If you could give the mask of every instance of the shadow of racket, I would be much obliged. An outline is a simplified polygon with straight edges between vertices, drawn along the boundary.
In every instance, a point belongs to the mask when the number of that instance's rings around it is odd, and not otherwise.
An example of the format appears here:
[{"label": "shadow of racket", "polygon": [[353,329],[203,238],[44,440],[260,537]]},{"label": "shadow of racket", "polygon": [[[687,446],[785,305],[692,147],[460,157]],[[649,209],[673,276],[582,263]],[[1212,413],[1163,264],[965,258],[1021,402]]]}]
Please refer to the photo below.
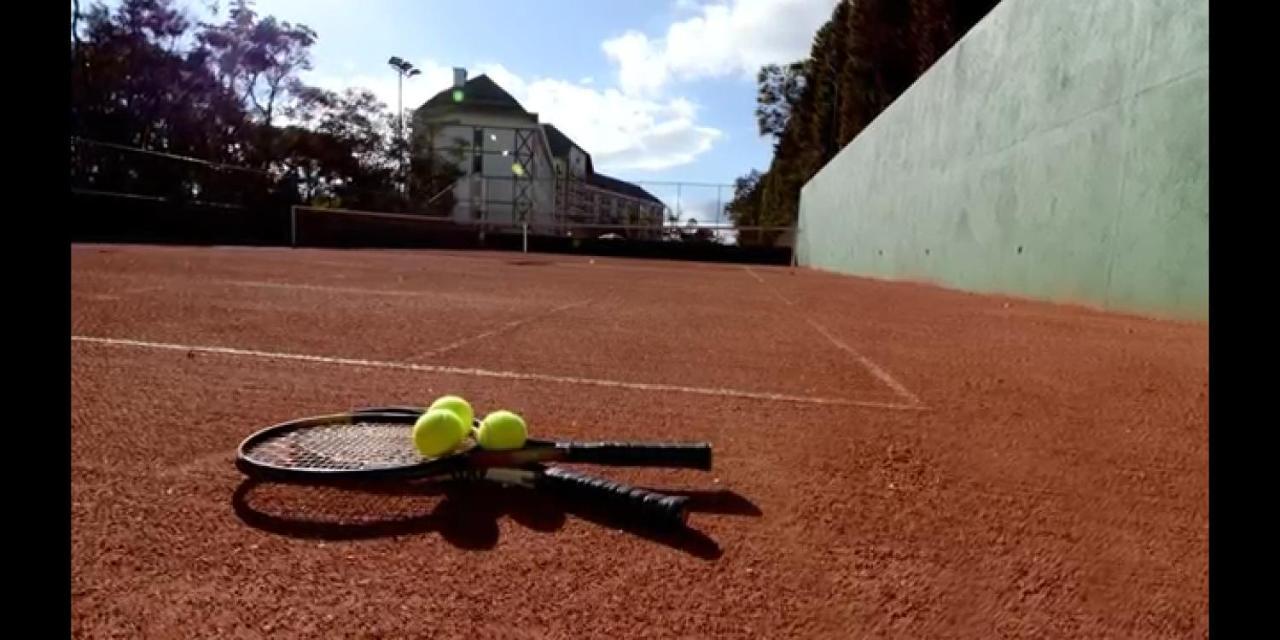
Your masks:
[{"label": "shadow of racket", "polygon": [[356,540],[436,533],[456,547],[469,550],[487,550],[496,547],[499,534],[498,521],[503,515],[534,531],[550,533],[563,528],[567,513],[601,526],[620,530],[710,561],[723,555],[718,543],[692,527],[671,531],[656,531],[589,504],[583,504],[522,489],[498,487],[490,484],[388,483],[366,483],[337,486],[296,484],[244,479],[230,498],[234,512],[247,525],[273,534],[297,538],[331,540]]}]

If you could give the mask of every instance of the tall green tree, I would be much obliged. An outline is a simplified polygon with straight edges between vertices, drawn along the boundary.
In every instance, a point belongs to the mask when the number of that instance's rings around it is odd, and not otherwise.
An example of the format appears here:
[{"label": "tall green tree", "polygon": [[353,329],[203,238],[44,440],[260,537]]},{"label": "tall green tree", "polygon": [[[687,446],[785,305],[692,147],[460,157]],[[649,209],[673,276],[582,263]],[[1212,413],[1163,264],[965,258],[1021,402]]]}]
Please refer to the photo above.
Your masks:
[{"label": "tall green tree", "polygon": [[792,224],[798,217],[799,192],[805,183],[862,131],[1000,0],[842,0],[835,5],[831,18],[816,32],[809,56],[804,61],[783,67],[766,66],[759,75],[756,113],[761,135],[775,137],[774,154],[767,171],[756,179],[749,175],[751,189],[736,196],[732,204],[738,220],[757,222],[773,215],[778,224]]}]

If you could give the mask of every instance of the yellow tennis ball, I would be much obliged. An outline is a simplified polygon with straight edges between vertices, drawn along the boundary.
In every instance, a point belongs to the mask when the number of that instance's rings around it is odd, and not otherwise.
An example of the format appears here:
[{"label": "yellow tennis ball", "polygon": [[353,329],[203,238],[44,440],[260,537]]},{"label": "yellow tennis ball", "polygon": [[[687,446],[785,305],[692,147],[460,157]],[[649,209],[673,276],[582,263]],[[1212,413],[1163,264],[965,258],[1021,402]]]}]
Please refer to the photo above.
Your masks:
[{"label": "yellow tennis ball", "polygon": [[486,450],[504,450],[517,449],[523,447],[527,438],[527,427],[525,421],[518,415],[510,411],[500,410],[486,415],[477,432],[477,443]]},{"label": "yellow tennis ball", "polygon": [[412,432],[414,444],[421,455],[431,458],[438,457],[453,450],[466,438],[468,429],[457,415],[451,411],[443,409],[434,409],[426,412],[416,421]]},{"label": "yellow tennis ball", "polygon": [[457,415],[466,427],[468,434],[474,419],[474,412],[472,406],[464,398],[454,395],[446,395],[437,399],[430,405],[429,410],[436,409],[445,409],[451,411]]}]

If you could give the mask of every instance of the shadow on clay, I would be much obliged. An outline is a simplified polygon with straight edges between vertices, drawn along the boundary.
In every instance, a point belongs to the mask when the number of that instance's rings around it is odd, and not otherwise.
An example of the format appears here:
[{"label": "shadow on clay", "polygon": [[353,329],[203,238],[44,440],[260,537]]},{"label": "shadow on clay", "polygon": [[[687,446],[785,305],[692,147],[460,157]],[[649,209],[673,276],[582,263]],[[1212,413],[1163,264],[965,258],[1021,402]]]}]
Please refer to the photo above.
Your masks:
[{"label": "shadow on clay", "polygon": [[[564,526],[568,514],[603,527],[619,530],[706,560],[715,560],[724,553],[713,538],[689,526],[665,531],[587,505],[518,488],[504,488],[489,484],[439,485],[406,482],[336,486],[290,484],[246,479],[237,488],[230,499],[235,513],[245,524],[270,533],[297,538],[332,540],[354,540],[435,533],[458,548],[479,551],[494,549],[499,539],[498,521],[504,516],[535,532],[554,533]],[[689,496],[689,512],[758,517],[763,512],[747,498],[730,490],[702,491],[664,491],[669,494]]]}]

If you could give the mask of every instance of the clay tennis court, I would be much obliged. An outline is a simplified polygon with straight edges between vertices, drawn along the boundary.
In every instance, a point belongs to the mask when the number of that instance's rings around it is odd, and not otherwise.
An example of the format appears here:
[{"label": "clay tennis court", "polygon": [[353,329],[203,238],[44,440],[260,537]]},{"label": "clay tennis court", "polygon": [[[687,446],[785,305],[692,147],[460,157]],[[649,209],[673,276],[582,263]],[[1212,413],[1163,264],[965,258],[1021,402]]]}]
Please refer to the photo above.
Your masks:
[{"label": "clay tennis court", "polygon": [[[78,245],[72,248],[72,627],[76,637],[805,637],[1204,637],[1208,622],[1208,328],[1060,306],[790,269],[508,253],[194,248]],[[604,470],[610,477],[694,498],[689,532],[657,535],[517,488],[351,495],[246,484],[231,462],[240,440],[274,421],[371,405],[424,404],[444,393],[462,393],[482,411],[505,407],[523,413],[535,435],[585,439],[708,440],[716,446],[715,471]]]}]

